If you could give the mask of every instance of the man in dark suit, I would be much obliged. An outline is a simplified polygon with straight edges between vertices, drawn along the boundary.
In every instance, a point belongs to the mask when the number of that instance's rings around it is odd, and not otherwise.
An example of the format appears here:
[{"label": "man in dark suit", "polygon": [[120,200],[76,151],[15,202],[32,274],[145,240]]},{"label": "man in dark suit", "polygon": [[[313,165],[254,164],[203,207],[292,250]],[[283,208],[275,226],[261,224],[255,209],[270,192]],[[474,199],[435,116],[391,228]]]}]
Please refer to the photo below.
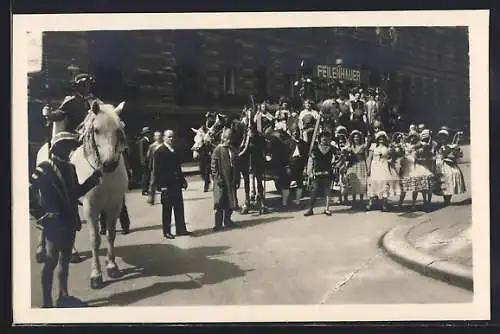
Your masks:
[{"label": "man in dark suit", "polygon": [[187,182],[182,172],[180,158],[178,154],[174,151],[173,146],[175,137],[173,130],[166,130],[164,133],[164,142],[155,152],[153,156],[152,188],[161,190],[162,218],[163,233],[166,239],[173,239],[175,238],[171,231],[171,217],[173,208],[175,217],[176,235],[179,236],[190,235],[191,233],[187,231],[185,222],[182,189],[187,189]]}]

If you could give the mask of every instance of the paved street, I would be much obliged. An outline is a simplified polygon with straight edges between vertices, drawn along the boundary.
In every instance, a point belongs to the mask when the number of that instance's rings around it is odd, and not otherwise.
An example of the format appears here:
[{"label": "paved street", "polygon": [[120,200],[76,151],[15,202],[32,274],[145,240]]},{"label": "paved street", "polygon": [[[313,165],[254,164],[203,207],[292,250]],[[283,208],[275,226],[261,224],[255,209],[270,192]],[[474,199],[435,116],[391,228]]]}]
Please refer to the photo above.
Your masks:
[{"label": "paved street", "polygon": [[[242,228],[216,233],[212,233],[213,217],[211,192],[203,193],[199,176],[188,177],[189,187],[185,194],[186,218],[190,230],[195,232],[194,236],[167,240],[163,238],[161,228],[161,205],[150,206],[145,203],[145,198],[136,190],[126,196],[133,232],[125,236],[118,234],[116,242],[117,263],[124,272],[124,277],[109,283],[103,290],[91,290],[89,284],[90,267],[87,226],[77,235],[76,246],[88,259],[70,266],[70,293],[94,306],[230,305],[287,304],[410,303],[430,303],[471,302],[473,294],[466,290],[423,276],[392,261],[379,248],[378,241],[385,231],[400,224],[408,224],[422,217],[423,212],[410,213],[353,211],[348,207],[334,206],[335,213],[330,217],[319,214],[323,208],[317,208],[315,216],[304,218],[301,211],[275,212],[260,216],[234,214],[234,219]],[[39,306],[41,301],[39,266],[32,258],[32,302],[34,307]],[[460,202],[460,210],[450,210],[447,218],[452,219],[454,214],[462,214],[465,209],[472,210],[466,195],[455,199]],[[32,256],[35,251],[37,234],[32,232],[31,240]],[[467,184],[469,184],[469,165],[462,165]],[[101,260],[104,266],[106,241],[102,241]],[[433,202],[440,203],[442,199],[434,196]],[[429,214],[440,215],[441,209]],[[267,189],[275,189],[269,182]]]}]

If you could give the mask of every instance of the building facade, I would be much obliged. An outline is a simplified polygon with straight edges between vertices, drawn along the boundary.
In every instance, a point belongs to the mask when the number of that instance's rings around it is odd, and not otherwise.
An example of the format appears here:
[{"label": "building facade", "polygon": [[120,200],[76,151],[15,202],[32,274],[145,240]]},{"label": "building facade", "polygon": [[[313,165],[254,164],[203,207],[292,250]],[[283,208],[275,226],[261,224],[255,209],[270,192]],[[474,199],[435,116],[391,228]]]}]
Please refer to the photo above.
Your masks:
[{"label": "building facade", "polygon": [[401,110],[407,118],[439,125],[452,122],[451,126],[465,126],[469,119],[469,81],[468,34],[466,28],[413,27],[381,28],[250,29],[228,30],[52,32],[44,33],[42,71],[30,76],[30,117],[33,127],[39,127],[41,104],[61,100],[65,93],[64,87],[74,74],[68,67],[71,63],[81,70],[93,72],[97,78],[96,93],[104,99],[115,102],[125,98],[128,103],[125,116],[130,133],[137,133],[142,126],[148,124],[159,128],[172,127],[184,136],[190,136],[190,128],[199,125],[205,112],[209,110],[218,110],[226,112],[239,112],[252,94],[258,99],[284,96],[293,97],[297,93],[293,83],[296,79],[298,66],[302,60],[310,67],[320,64],[331,66],[341,58],[344,66],[370,73],[370,84],[377,86],[385,85],[392,99],[401,105]]}]

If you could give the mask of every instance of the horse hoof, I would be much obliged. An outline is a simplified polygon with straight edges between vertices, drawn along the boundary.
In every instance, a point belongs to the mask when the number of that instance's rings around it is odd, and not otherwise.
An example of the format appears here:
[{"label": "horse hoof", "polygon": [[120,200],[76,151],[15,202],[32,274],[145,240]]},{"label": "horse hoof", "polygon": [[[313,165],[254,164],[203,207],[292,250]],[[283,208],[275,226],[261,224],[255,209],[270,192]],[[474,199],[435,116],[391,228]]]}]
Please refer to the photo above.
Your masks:
[{"label": "horse hoof", "polygon": [[121,274],[120,270],[116,267],[112,268],[108,268],[107,270],[107,273],[109,277],[115,279],[120,277],[121,275]]},{"label": "horse hoof", "polygon": [[92,289],[101,289],[104,287],[104,283],[101,275],[96,277],[91,277],[90,281],[90,285]]}]

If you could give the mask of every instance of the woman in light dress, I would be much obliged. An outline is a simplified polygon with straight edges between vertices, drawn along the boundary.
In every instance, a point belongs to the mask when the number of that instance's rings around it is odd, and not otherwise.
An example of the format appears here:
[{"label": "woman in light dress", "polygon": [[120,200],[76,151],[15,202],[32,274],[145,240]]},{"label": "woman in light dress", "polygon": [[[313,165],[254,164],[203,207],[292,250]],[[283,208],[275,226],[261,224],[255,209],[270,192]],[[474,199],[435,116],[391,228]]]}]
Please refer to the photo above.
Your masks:
[{"label": "woman in light dress", "polygon": [[[418,193],[422,193],[424,204],[424,209],[426,209],[430,201],[428,195],[433,190],[433,173],[424,162],[426,161],[424,156],[425,148],[421,142],[419,142],[419,134],[415,131],[410,131],[407,136],[407,142],[404,146],[404,152],[405,156],[403,160],[401,178],[401,184],[402,190],[399,201],[399,205],[401,208],[407,192],[412,192],[412,198],[411,211],[416,211],[416,201]],[[420,152],[420,160],[417,153]],[[424,149],[424,151],[420,151],[418,150]]]},{"label": "woman in light dress", "polygon": [[466,192],[466,188],[463,174],[458,164],[458,160],[463,157],[463,152],[458,144],[450,144],[449,134],[449,130],[443,127],[438,133],[437,137],[439,143],[441,144],[437,151],[436,158],[436,179],[437,177],[436,193],[443,196],[445,205],[449,205],[453,195],[461,194]]},{"label": "woman in light dress", "polygon": [[345,191],[346,197],[348,194],[352,195],[353,205],[354,206],[356,201],[356,197],[358,194],[361,203],[367,193],[367,184],[368,172],[366,160],[368,152],[368,146],[366,141],[362,141],[362,133],[358,130],[353,130],[349,137],[349,147],[348,145],[349,163],[345,178]]},{"label": "woman in light dress", "polygon": [[366,208],[367,210],[371,210],[373,208],[374,200],[378,199],[382,201],[382,211],[389,211],[388,200],[389,196],[395,196],[400,195],[400,181],[396,170],[390,167],[391,154],[390,150],[388,137],[385,131],[380,131],[375,134],[375,143],[372,143],[370,147],[367,161],[367,165],[369,172],[367,193],[369,197],[369,202]]}]

